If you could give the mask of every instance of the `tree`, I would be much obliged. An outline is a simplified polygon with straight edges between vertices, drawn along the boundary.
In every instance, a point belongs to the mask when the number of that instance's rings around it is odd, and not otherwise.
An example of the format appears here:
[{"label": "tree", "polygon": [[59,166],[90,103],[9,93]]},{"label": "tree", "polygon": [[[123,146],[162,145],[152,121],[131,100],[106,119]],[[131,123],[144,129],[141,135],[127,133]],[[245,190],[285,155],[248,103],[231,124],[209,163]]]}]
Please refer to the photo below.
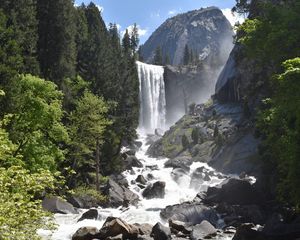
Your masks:
[{"label": "tree", "polygon": [[158,65],[162,65],[163,63],[162,57],[162,53],[161,46],[157,46],[156,50],[155,51],[154,59],[153,60],[153,64]]},{"label": "tree", "polygon": [[131,47],[133,51],[134,55],[135,54],[138,48],[139,44],[139,39],[138,28],[136,24],[137,23],[134,23],[130,36]]},{"label": "tree", "polygon": [[38,17],[39,23],[38,30],[39,34],[38,49],[41,74],[43,78],[54,81],[60,88],[64,78],[69,77],[71,78],[75,76],[76,59],[75,36],[76,32],[75,23],[75,11],[72,0],[45,0],[37,2]]},{"label": "tree", "polygon": [[190,61],[190,51],[188,45],[185,45],[184,53],[183,60],[183,65],[188,65]]},{"label": "tree", "polygon": [[9,131],[10,140],[18,146],[13,154],[15,156],[22,154],[25,167],[34,172],[41,168],[55,171],[58,165],[64,158],[64,152],[61,145],[68,140],[67,132],[61,121],[63,116],[62,103],[63,93],[57,90],[57,86],[53,83],[30,75],[21,75],[16,81],[12,99],[13,107],[10,112],[12,115],[11,119],[7,127]]},{"label": "tree", "polygon": [[14,39],[17,43],[19,45],[23,60],[23,65],[20,72],[24,73],[39,74],[39,65],[37,59],[37,49],[38,33],[37,29],[38,24],[37,17],[36,18],[37,13],[36,8],[37,0],[0,0],[0,6],[7,15],[7,26],[13,29],[14,33]]},{"label": "tree", "polygon": [[125,32],[124,36],[122,40],[122,46],[124,50],[125,53],[129,53],[130,54],[131,45],[131,41],[130,36],[127,28],[125,31]]},{"label": "tree", "polygon": [[85,160],[88,166],[90,164],[89,159],[93,158],[95,163],[91,165],[95,168],[96,177],[95,181],[96,185],[96,190],[99,190],[100,158],[100,148],[103,143],[104,139],[104,135],[106,128],[113,123],[106,117],[108,111],[108,107],[102,98],[95,95],[87,91],[86,91],[82,97],[76,102],[76,109],[72,111],[69,117],[70,124],[69,129],[71,140],[72,156],[74,160],[73,165],[73,169],[82,171],[85,169],[77,169],[80,167],[85,167],[86,165]]}]

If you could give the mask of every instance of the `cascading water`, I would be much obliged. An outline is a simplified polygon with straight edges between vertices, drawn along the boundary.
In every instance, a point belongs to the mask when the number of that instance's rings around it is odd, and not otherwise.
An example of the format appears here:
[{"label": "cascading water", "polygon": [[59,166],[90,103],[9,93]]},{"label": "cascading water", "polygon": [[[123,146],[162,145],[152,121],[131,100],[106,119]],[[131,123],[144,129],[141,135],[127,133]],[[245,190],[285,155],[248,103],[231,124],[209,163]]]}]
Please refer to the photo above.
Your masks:
[{"label": "cascading water", "polygon": [[136,62],[137,66],[140,84],[140,118],[139,125],[140,129],[143,129],[148,132],[153,132],[156,128],[164,129],[165,125],[166,105],[165,95],[164,74],[164,68],[161,66],[147,64],[140,62]]}]

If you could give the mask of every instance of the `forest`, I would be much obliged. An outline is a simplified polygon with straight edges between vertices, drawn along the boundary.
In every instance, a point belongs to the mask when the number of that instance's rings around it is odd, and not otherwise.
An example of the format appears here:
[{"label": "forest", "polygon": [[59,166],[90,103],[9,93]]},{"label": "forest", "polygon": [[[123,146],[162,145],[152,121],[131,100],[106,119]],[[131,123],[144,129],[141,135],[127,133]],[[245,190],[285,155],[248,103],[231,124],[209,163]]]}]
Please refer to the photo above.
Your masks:
[{"label": "forest", "polygon": [[[41,239],[37,234],[38,229],[55,229],[51,214],[42,210],[41,201],[45,196],[58,195],[63,197],[73,192],[87,192],[99,199],[105,201],[105,196],[100,190],[100,185],[110,174],[123,172],[124,164],[121,150],[123,146],[130,146],[137,138],[137,129],[139,122],[139,82],[136,61],[143,58],[139,54],[139,38],[137,24],[121,37],[116,23],[111,23],[107,26],[102,18],[101,13],[95,4],[75,6],[73,0],[0,0],[0,239]],[[271,186],[267,191],[275,191],[276,200],[293,208],[298,213],[300,209],[300,47],[300,1],[290,0],[278,5],[271,2],[237,0],[233,11],[243,14],[251,13],[244,23],[236,26],[237,34],[234,40],[236,45],[241,46],[241,58],[245,57],[250,61],[255,61],[255,70],[261,73],[243,98],[244,103],[258,92],[263,91],[258,108],[246,114],[254,123],[256,137],[261,139],[259,160]],[[195,52],[186,45],[184,52],[183,65],[199,64]],[[158,46],[153,63],[159,65],[170,63],[168,57],[164,59]],[[197,143],[199,136],[193,132],[193,137]],[[183,144],[188,146],[189,142],[186,138]]]},{"label": "forest", "polygon": [[16,235],[20,239],[37,239],[36,230],[45,224],[42,220],[46,213],[42,211],[40,204],[41,196],[55,192],[63,195],[69,190],[78,187],[97,190],[102,177],[122,169],[121,147],[130,144],[136,137],[136,129],[138,124],[139,108],[138,91],[139,85],[135,61],[137,56],[138,36],[136,24],[132,32],[126,32],[121,40],[116,24],[106,26],[96,5],[92,3],[75,7],[72,0],[39,1],[35,0],[2,0],[0,4],[0,99],[1,103],[0,114],[0,165],[1,169],[0,178],[0,231],[1,239],[10,239]]}]

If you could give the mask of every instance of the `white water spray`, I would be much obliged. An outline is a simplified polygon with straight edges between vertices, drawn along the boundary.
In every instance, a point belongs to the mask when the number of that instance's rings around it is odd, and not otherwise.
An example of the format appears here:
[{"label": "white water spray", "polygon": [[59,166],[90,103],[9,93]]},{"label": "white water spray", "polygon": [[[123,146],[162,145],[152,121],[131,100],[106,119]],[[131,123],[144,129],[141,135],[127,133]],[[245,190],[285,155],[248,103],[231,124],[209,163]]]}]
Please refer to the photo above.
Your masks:
[{"label": "white water spray", "polygon": [[165,87],[164,80],[164,68],[161,66],[147,64],[140,62],[136,62],[137,66],[140,84],[140,115],[139,128],[143,129],[148,132],[154,132],[154,130],[158,128],[163,129],[165,128],[166,108]]}]

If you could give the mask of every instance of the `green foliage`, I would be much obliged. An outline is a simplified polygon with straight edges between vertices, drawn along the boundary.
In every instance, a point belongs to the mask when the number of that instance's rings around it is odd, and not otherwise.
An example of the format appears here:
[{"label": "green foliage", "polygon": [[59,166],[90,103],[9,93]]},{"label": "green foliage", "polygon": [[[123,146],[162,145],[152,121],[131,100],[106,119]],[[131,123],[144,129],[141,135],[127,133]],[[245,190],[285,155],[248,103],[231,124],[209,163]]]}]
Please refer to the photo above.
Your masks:
[{"label": "green foliage", "polygon": [[93,171],[96,161],[92,160],[95,156],[95,152],[97,148],[103,144],[105,129],[113,123],[108,119],[106,115],[109,109],[107,105],[102,98],[95,95],[87,91],[86,91],[80,99],[76,101],[76,105],[75,110],[70,113],[69,120],[70,124],[69,129],[69,134],[71,139],[70,146],[71,150],[70,155],[72,159],[72,168],[78,173],[77,177],[84,181],[84,177],[79,176],[85,176],[88,171]]},{"label": "green foliage", "polygon": [[185,150],[189,148],[189,142],[188,138],[185,134],[183,135],[181,140],[183,149]]},{"label": "green foliage", "polygon": [[38,228],[49,229],[53,228],[53,226],[47,217],[51,216],[42,210],[40,201],[36,200],[35,196],[42,193],[45,188],[54,188],[55,179],[49,171],[39,170],[37,173],[33,174],[21,167],[11,167],[7,169],[0,168],[0,231],[1,239],[5,240],[12,239],[40,239],[37,235]]},{"label": "green foliage", "polygon": [[8,125],[11,140],[17,147],[13,155],[22,154],[26,168],[36,171],[40,168],[52,170],[56,170],[58,163],[64,159],[64,152],[61,148],[61,143],[68,140],[67,132],[61,121],[63,115],[62,106],[62,100],[63,94],[59,91],[54,83],[29,75],[21,75],[15,85],[14,94],[12,98],[13,106],[11,119]]},{"label": "green foliage", "polygon": [[88,196],[92,198],[92,201],[94,201],[99,204],[104,203],[107,201],[107,197],[102,194],[98,191],[97,191],[93,188],[85,186],[79,186],[73,190],[75,196],[81,197],[85,197]]},{"label": "green foliage", "polygon": [[300,98],[299,94],[300,88],[300,57],[283,62],[284,72],[273,79],[276,88],[272,98],[265,101],[270,106],[259,115],[258,127],[263,135],[264,139],[263,145],[264,149],[263,156],[265,160],[271,166],[276,166],[279,176],[279,184],[278,189],[280,194],[280,198],[286,201],[291,202],[299,208],[300,206],[300,181],[299,177],[300,171],[300,150],[299,146],[300,134]]}]

